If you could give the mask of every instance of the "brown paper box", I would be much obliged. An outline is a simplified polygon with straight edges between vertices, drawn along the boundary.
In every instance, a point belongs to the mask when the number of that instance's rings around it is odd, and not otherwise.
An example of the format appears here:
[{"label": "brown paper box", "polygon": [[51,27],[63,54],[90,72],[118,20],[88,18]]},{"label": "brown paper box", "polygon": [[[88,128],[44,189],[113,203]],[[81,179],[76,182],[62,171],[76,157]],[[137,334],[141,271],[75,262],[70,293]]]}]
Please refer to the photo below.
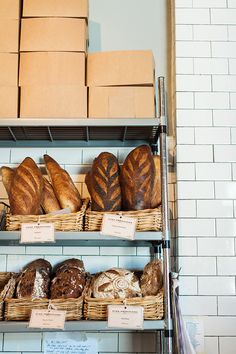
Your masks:
[{"label": "brown paper box", "polygon": [[147,85],[153,85],[154,81],[154,58],[151,51],[138,50],[136,51],[117,51],[93,53],[88,54],[87,65],[87,86],[102,86]]},{"label": "brown paper box", "polygon": [[23,0],[23,17],[65,17],[84,18],[88,18],[88,0]]},{"label": "brown paper box", "polygon": [[20,117],[25,118],[87,118],[87,87],[74,85],[60,86],[56,86],[25,86],[21,87],[20,104]]},{"label": "brown paper box", "polygon": [[12,53],[0,53],[0,86],[17,86],[18,84],[18,54]]},{"label": "brown paper box", "polygon": [[0,52],[5,52],[9,53],[11,52],[16,53],[18,52],[19,42],[19,20],[9,19],[1,19],[0,22]]},{"label": "brown paper box", "polygon": [[20,0],[0,0],[0,19],[19,19],[20,17]]},{"label": "brown paper box", "polygon": [[59,18],[34,18],[32,19],[22,19],[21,24],[21,34],[20,51],[71,51],[86,52],[87,36],[87,25],[85,19]]},{"label": "brown paper box", "polygon": [[94,118],[155,118],[155,108],[154,87],[134,87],[89,87],[89,117]]},{"label": "brown paper box", "polygon": [[18,112],[18,87],[10,86],[6,87],[2,86],[0,86],[0,118],[17,118]]},{"label": "brown paper box", "polygon": [[20,86],[33,85],[78,85],[85,86],[85,53],[61,52],[29,52],[20,54],[20,61],[19,84]]}]

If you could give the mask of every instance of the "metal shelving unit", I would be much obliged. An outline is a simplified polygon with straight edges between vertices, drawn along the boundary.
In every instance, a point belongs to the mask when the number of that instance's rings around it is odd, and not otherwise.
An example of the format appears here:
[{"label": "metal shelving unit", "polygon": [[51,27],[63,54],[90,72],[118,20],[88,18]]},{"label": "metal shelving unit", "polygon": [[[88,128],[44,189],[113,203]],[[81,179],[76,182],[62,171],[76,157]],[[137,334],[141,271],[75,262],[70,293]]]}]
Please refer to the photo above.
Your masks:
[{"label": "metal shelving unit", "polygon": [[[100,146],[115,147],[136,146],[143,143],[149,143],[152,147],[153,153],[157,153],[159,143],[161,155],[162,195],[162,205],[163,227],[162,232],[137,232],[135,241],[130,241],[109,237],[101,237],[98,232],[56,232],[56,242],[52,245],[72,246],[76,245],[85,246],[93,245],[104,246],[147,246],[152,248],[152,253],[157,256],[161,248],[163,256],[165,301],[164,307],[165,317],[163,321],[144,321],[144,330],[161,331],[164,335],[164,345],[161,350],[162,354],[173,354],[172,343],[173,337],[171,303],[170,264],[170,233],[168,203],[168,185],[167,120],[165,114],[165,97],[164,78],[159,78],[159,118],[151,119],[49,119],[10,119],[0,120],[0,147],[19,147],[38,146],[53,147],[57,146],[68,147],[74,146],[89,147]],[[109,330],[105,321],[72,321],[66,323],[65,331],[105,331]],[[0,332],[26,332],[31,331],[35,332],[41,330],[29,329],[26,322],[0,322]],[[20,232],[12,232],[0,231],[0,245],[19,245]],[[117,329],[112,331],[121,331]]]}]

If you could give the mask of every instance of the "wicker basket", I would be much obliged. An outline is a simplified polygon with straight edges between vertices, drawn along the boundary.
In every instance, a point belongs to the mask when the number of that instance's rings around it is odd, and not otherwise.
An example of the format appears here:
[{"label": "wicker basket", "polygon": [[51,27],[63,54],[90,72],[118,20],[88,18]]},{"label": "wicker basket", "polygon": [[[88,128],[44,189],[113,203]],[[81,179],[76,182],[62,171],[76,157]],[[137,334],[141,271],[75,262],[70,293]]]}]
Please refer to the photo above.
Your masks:
[{"label": "wicker basket", "polygon": [[13,275],[13,273],[9,272],[0,272],[0,321],[2,321],[4,316],[4,301],[8,296],[8,298],[13,296],[14,289],[12,289],[10,282],[11,279]]},{"label": "wicker basket", "polygon": [[30,319],[32,309],[47,309],[51,305],[53,309],[62,310],[66,311],[66,320],[80,320],[82,317],[83,300],[83,296],[76,299],[57,299],[53,300],[43,299],[32,300],[26,299],[6,299],[5,304],[5,320],[10,321],[22,321]]},{"label": "wicker basket", "polygon": [[136,231],[160,231],[162,228],[162,220],[161,207],[153,209],[148,209],[137,211],[129,211],[109,212],[98,212],[87,209],[85,216],[85,231],[100,231],[102,223],[103,215],[105,214],[121,215],[133,218],[137,218],[137,222]]},{"label": "wicker basket", "polygon": [[107,305],[120,305],[124,304],[129,305],[144,306],[144,320],[159,320],[163,318],[164,312],[164,301],[163,290],[161,290],[159,294],[155,296],[148,296],[140,298],[141,297],[133,298],[129,298],[124,300],[118,299],[100,299],[91,297],[91,289],[86,297],[85,295],[84,304],[84,316],[86,320],[107,320]]},{"label": "wicker basket", "polygon": [[34,215],[12,215],[8,212],[6,219],[6,231],[12,231],[21,230],[21,223],[33,223],[38,221],[43,222],[54,223],[55,227],[55,230],[60,231],[83,231],[83,224],[85,212],[89,203],[89,199],[85,199],[81,208],[81,210],[75,213],[61,214],[56,214]]}]

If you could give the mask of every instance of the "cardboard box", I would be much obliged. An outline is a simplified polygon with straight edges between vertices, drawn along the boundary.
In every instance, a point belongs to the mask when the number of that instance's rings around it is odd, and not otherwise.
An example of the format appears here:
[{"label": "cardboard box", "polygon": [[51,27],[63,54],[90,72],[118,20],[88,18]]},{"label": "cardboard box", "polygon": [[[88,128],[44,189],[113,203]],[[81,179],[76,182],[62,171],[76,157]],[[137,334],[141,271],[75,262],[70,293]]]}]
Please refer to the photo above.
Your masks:
[{"label": "cardboard box", "polygon": [[25,118],[87,118],[87,87],[74,85],[60,86],[56,86],[25,86],[21,87],[20,104],[20,117]]},{"label": "cardboard box", "polygon": [[94,118],[155,118],[155,106],[154,87],[89,87],[89,117]]},{"label": "cardboard box", "polygon": [[20,17],[20,0],[1,0],[0,3],[0,19],[19,19]]},{"label": "cardboard box", "polygon": [[0,118],[17,118],[18,116],[18,87],[10,86],[0,86]]},{"label": "cardboard box", "polygon": [[20,53],[20,60],[19,83],[20,86],[31,85],[78,85],[85,86],[85,53],[67,52],[30,52],[26,53]]},{"label": "cardboard box", "polygon": [[23,17],[65,17],[84,18],[88,18],[88,0],[23,0]]},{"label": "cardboard box", "polygon": [[9,19],[1,19],[0,22],[0,52],[15,53],[19,52],[18,51],[19,45],[19,20]]},{"label": "cardboard box", "polygon": [[10,53],[0,53],[0,86],[17,86],[18,84],[18,54]]},{"label": "cardboard box", "polygon": [[154,81],[154,59],[152,51],[137,50],[135,51],[117,51],[93,53],[88,54],[87,65],[87,86],[113,86],[128,85],[126,86],[135,85],[153,85]]},{"label": "cardboard box", "polygon": [[20,51],[59,51],[86,52],[87,47],[87,25],[85,19],[63,18],[34,18],[32,19],[22,19],[21,24],[21,32]]}]

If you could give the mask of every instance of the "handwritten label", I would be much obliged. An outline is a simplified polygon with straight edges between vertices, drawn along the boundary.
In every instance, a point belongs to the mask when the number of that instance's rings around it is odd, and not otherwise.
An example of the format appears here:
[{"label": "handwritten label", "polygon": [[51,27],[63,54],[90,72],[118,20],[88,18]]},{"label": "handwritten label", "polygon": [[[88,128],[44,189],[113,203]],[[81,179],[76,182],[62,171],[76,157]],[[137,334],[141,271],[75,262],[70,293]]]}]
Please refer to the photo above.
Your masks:
[{"label": "handwritten label", "polygon": [[64,354],[98,354],[98,349],[97,340],[93,338],[89,338],[88,337],[86,341],[80,341],[73,339],[67,338],[69,339],[61,339],[57,338],[59,339],[46,339],[44,342],[44,354],[59,354],[57,353]]},{"label": "handwritten label", "polygon": [[29,327],[34,328],[39,328],[44,329],[42,328],[51,329],[64,329],[66,316],[66,311],[54,310],[32,309],[29,325]]},{"label": "handwritten label", "polygon": [[55,242],[55,238],[54,225],[53,223],[22,223],[21,228],[21,237],[20,242],[23,243],[38,243],[51,242]]},{"label": "handwritten label", "polygon": [[143,307],[139,306],[134,306],[114,305],[108,305],[108,327],[114,328],[135,329],[143,329],[144,314],[144,310]]},{"label": "handwritten label", "polygon": [[104,214],[102,224],[101,231],[101,235],[112,236],[114,236],[127,239],[134,240],[136,228],[137,220],[136,218],[132,218],[121,216],[123,215],[118,215]]}]

